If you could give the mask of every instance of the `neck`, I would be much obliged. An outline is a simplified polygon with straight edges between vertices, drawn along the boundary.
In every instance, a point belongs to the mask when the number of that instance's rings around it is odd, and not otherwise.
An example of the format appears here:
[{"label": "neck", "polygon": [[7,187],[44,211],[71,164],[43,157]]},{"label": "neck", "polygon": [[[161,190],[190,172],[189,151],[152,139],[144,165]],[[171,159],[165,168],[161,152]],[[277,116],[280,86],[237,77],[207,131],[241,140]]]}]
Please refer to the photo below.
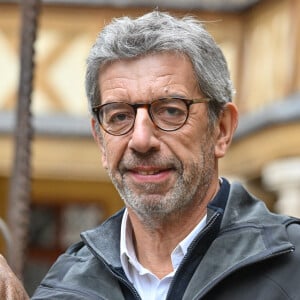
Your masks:
[{"label": "neck", "polygon": [[207,206],[208,202],[212,199],[219,189],[218,183],[213,190],[208,194],[206,198],[195,206],[195,204],[183,211],[168,216],[161,221],[159,220],[151,220],[151,225],[146,221],[139,218],[135,212],[128,208],[128,212],[133,230],[133,241],[135,248],[137,259],[144,267],[148,269],[158,277],[161,278],[173,271],[173,268],[171,260],[171,253],[180,242],[193,230],[206,214]]}]

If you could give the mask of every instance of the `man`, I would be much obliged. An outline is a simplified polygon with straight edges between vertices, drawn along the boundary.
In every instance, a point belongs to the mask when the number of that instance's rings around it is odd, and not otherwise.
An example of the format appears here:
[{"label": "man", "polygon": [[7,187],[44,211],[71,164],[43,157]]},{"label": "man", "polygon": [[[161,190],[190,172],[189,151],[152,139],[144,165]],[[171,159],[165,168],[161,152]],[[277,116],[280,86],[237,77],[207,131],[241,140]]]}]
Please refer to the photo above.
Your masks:
[{"label": "man", "polygon": [[238,113],[235,105],[231,102],[233,92],[226,63],[222,53],[212,38],[199,22],[191,18],[178,19],[165,13],[153,12],[133,20],[126,17],[114,21],[105,27],[92,48],[88,58],[86,80],[86,89],[92,115],[91,122],[93,134],[101,152],[103,165],[124,201],[126,207],[97,228],[82,233],[82,241],[72,247],[60,257],[36,291],[33,299],[238,299],[300,299],[299,275],[300,271],[300,226],[295,219],[270,213],[262,202],[255,199],[240,184],[232,184],[218,175],[218,160],[225,155],[237,125]]}]

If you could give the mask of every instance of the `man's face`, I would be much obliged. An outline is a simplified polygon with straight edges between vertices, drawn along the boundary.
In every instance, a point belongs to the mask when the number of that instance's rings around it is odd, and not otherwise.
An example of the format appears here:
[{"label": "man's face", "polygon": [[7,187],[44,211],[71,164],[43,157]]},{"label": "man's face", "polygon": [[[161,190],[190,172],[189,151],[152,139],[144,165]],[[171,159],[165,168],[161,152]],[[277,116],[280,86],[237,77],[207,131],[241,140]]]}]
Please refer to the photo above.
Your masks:
[{"label": "man's face", "polygon": [[[141,219],[154,220],[163,219],[171,214],[177,214],[195,205],[199,205],[207,195],[213,180],[217,180],[217,169],[215,156],[214,131],[208,131],[207,105],[203,103],[191,105],[189,117],[185,125],[177,131],[167,132],[158,129],[151,120],[145,107],[138,108],[134,127],[129,133],[122,136],[114,136],[102,131],[102,138],[97,138],[101,149],[103,166],[107,169],[112,181],[118,190],[126,205]],[[110,63],[101,69],[99,80],[102,104],[117,101],[123,101],[129,103],[149,103],[156,99],[175,96],[190,99],[203,97],[197,86],[191,63],[185,56],[172,53],[162,53],[129,60],[121,60]]]}]

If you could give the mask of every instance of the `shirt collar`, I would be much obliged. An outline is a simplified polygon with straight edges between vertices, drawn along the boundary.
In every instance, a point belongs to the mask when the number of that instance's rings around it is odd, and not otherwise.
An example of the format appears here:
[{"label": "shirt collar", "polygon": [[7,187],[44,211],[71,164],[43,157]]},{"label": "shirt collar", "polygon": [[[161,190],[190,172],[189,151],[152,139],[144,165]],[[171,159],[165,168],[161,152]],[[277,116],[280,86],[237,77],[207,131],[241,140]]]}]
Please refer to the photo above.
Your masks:
[{"label": "shirt collar", "polygon": [[[132,281],[129,269],[129,264],[137,270],[141,274],[142,274],[148,271],[138,262],[133,244],[131,223],[129,218],[127,209],[125,209],[122,220],[121,228],[120,249],[120,257],[122,266],[126,275],[130,281]],[[191,243],[196,237],[201,230],[205,227],[206,221],[206,214],[192,231],[176,246],[171,255],[171,258],[174,270],[176,270],[185,255],[186,254]]]}]

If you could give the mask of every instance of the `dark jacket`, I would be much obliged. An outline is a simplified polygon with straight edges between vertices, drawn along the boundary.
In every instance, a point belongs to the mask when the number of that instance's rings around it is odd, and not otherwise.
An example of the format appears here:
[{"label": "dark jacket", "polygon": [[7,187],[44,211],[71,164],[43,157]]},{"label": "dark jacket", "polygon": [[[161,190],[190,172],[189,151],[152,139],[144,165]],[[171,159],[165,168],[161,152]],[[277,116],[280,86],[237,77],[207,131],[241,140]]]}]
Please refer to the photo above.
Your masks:
[{"label": "dark jacket", "polygon": [[[176,300],[183,299],[188,300],[199,299],[222,300],[269,300],[300,299],[300,224],[299,220],[285,216],[270,213],[262,202],[251,195],[239,184],[232,184],[229,189],[229,185],[225,180],[221,194],[208,205],[208,218],[207,225],[192,243],[186,255],[178,269],[171,285],[168,296],[168,300]],[[82,237],[83,241],[73,246],[57,260],[35,293],[32,299],[101,299],[106,300],[139,299],[137,292],[127,279],[121,266],[120,257],[120,229],[123,210],[97,228],[83,233]]]}]

